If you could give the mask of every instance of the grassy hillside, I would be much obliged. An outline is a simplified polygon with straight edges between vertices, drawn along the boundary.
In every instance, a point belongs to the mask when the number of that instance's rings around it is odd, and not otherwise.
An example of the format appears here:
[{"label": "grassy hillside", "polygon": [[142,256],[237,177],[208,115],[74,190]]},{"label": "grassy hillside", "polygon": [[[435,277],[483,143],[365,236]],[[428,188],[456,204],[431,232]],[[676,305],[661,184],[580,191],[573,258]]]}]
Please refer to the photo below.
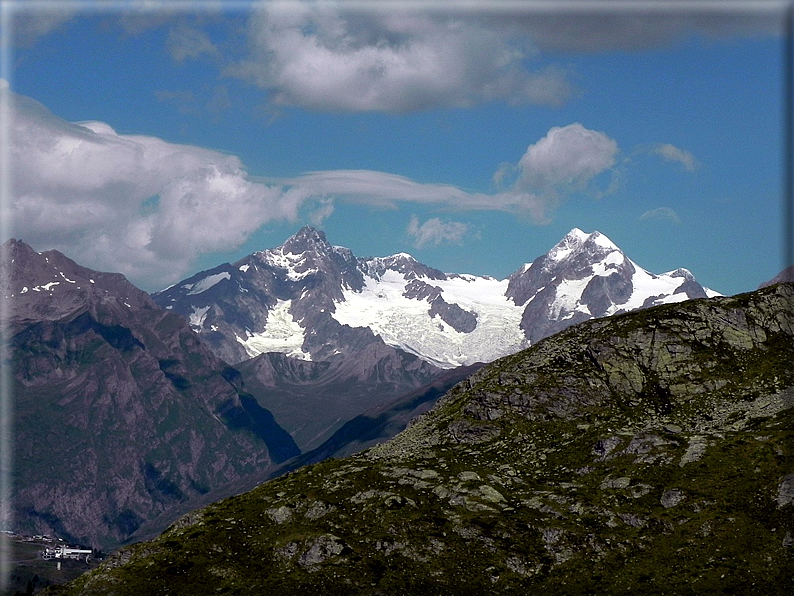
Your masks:
[{"label": "grassy hillside", "polygon": [[668,594],[745,593],[790,594],[794,592],[794,370],[794,287],[784,284],[736,297],[693,301],[581,324],[486,367],[450,391],[436,407],[392,440],[353,457],[316,464],[185,516],[154,541],[121,549],[99,568],[52,594],[378,594],[649,593]]}]

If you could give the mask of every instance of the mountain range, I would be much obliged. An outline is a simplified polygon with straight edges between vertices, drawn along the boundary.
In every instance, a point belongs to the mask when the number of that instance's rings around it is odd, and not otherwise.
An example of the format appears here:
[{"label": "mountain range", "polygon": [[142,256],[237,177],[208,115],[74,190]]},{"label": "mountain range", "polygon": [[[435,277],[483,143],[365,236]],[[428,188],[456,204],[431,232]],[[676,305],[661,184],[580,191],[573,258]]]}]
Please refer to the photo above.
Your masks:
[{"label": "mountain range", "polygon": [[287,428],[302,451],[316,449],[349,419],[371,408],[383,407],[404,394],[421,388],[447,369],[491,361],[514,352],[582,320],[670,302],[718,294],[701,286],[685,268],[656,276],[639,267],[602,234],[574,229],[547,253],[526,264],[504,280],[468,274],[445,273],[417,261],[406,252],[384,257],[357,258],[348,248],[331,245],[323,232],[306,226],[280,246],[196,274],[152,295],[157,305],[182,315],[216,355],[240,368],[249,391]]},{"label": "mountain range", "polygon": [[338,594],[659,594],[790,594],[794,589],[794,469],[791,464],[794,435],[794,285],[783,283],[738,296],[693,300],[582,322],[488,365],[460,383],[395,438],[356,455],[307,466],[241,494],[185,515],[154,540],[122,548],[97,569],[53,592],[70,596],[221,593]]},{"label": "mountain range", "polygon": [[715,294],[699,285],[685,269],[654,276],[632,262],[602,234],[573,230],[546,254],[502,280],[465,274],[448,274],[424,265],[405,253],[379,258],[358,258],[348,249],[331,245],[321,231],[305,227],[282,245],[193,276],[149,297],[119,274],[91,271],[55,251],[38,253],[19,240],[4,244],[2,294],[12,306],[8,326],[15,411],[16,457],[13,494],[15,527],[31,533],[46,533],[98,547],[114,548],[155,518],[167,524],[172,510],[235,486],[246,486],[283,470],[385,440],[406,426],[410,417],[429,408],[444,390],[486,362],[510,353],[584,319]]},{"label": "mountain range", "polygon": [[323,232],[306,226],[280,246],[254,253],[232,264],[225,264],[196,274],[151,296],[157,304],[184,316],[218,356],[233,364],[267,352],[281,352],[298,359],[326,361],[343,358],[373,334],[390,346],[415,355],[434,366],[445,368],[495,360],[582,320],[675,301],[718,295],[700,285],[686,268],[655,276],[633,262],[603,234],[574,229],[547,253],[524,265],[505,280],[473,275],[445,273],[421,263],[405,252],[385,257],[358,258],[347,248],[331,245]]}]

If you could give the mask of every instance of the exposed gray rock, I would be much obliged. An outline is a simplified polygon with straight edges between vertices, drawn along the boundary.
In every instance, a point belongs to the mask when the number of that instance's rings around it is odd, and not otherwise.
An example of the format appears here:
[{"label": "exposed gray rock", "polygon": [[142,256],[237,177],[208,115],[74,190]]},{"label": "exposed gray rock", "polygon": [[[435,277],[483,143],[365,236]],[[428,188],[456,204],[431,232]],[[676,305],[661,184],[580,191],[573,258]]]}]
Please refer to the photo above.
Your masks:
[{"label": "exposed gray rock", "polygon": [[624,489],[628,488],[631,482],[631,479],[627,477],[622,477],[614,478],[608,477],[603,480],[601,484],[601,488],[620,489]]},{"label": "exposed gray rock", "polygon": [[670,508],[676,506],[686,498],[684,492],[678,489],[670,489],[665,491],[662,495],[660,499],[662,506],[666,508]]},{"label": "exposed gray rock", "polygon": [[310,547],[302,554],[298,560],[298,564],[311,570],[320,564],[329,559],[343,554],[347,547],[345,543],[338,537],[332,534],[325,534],[320,536],[312,542]]},{"label": "exposed gray rock", "polygon": [[702,458],[706,451],[708,446],[708,441],[706,437],[697,435],[692,435],[689,440],[689,444],[685,452],[679,461],[679,465],[683,467],[685,465],[692,462],[697,461]]},{"label": "exposed gray rock", "polygon": [[428,312],[432,316],[438,316],[457,331],[461,333],[471,333],[477,327],[477,317],[476,313],[468,311],[453,303],[448,303],[441,297],[439,296],[431,302],[431,307]]},{"label": "exposed gray rock", "polygon": [[291,518],[293,513],[292,509],[286,506],[281,506],[281,507],[269,509],[266,512],[273,521],[278,524],[281,524],[287,521]]},{"label": "exposed gray rock", "polygon": [[778,487],[778,492],[776,500],[778,508],[791,504],[794,500],[794,474],[789,474],[783,478]]}]

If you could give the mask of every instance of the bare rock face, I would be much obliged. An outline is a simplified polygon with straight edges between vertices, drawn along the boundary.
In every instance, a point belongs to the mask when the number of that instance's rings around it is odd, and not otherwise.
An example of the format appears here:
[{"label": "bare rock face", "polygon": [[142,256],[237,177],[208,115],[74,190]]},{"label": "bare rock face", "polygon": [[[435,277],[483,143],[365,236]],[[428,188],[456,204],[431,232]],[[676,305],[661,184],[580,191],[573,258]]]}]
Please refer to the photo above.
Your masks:
[{"label": "bare rock face", "polygon": [[145,522],[180,502],[299,453],[291,438],[242,386],[240,373],[222,362],[202,343],[181,317],[163,310],[120,275],[84,269],[55,250],[39,254],[19,240],[4,244],[2,293],[11,309],[5,327],[10,347],[14,415],[15,460],[13,484],[14,528],[25,532],[50,534],[95,547],[114,548]]}]

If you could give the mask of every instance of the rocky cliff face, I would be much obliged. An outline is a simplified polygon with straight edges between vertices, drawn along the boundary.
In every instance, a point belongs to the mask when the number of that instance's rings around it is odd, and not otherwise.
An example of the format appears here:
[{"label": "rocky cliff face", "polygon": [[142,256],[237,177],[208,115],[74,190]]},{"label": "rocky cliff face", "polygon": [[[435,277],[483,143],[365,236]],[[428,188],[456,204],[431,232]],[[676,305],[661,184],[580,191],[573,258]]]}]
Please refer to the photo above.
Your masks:
[{"label": "rocky cliff face", "polygon": [[353,457],[309,466],[251,491],[187,515],[156,540],[120,550],[101,567],[64,589],[65,594],[183,594],[219,592],[388,594],[403,593],[791,593],[794,540],[794,369],[794,286],[782,284],[741,296],[688,301],[576,325],[524,351],[490,364],[451,390],[433,409],[392,440]]},{"label": "rocky cliff face", "polygon": [[3,246],[2,294],[10,307],[6,336],[10,344],[10,366],[14,417],[13,527],[20,531],[57,535],[63,539],[103,548],[115,548],[144,522],[183,500],[296,455],[299,451],[290,437],[242,386],[239,372],[217,359],[180,317],[157,307],[150,298],[120,275],[102,273],[83,268],[55,250],[39,254],[22,242],[11,240]]}]

